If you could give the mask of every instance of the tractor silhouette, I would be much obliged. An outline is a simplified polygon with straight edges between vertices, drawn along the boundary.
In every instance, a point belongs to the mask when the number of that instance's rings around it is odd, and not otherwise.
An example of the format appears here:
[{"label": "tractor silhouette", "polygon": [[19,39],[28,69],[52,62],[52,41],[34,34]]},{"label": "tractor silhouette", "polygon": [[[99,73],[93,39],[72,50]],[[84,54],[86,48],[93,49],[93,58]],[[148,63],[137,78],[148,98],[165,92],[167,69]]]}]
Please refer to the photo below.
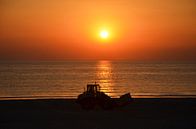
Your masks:
[{"label": "tractor silhouette", "polygon": [[123,106],[129,103],[130,100],[132,100],[130,93],[123,95],[117,100],[116,101],[109,96],[103,92],[100,91],[100,85],[96,83],[92,84],[87,84],[87,90],[83,92],[83,93],[79,95],[76,101],[79,105],[80,104],[83,109],[87,110],[91,110],[95,108],[95,107],[99,108],[99,107],[105,110],[109,109],[113,109],[115,107],[119,106]]}]

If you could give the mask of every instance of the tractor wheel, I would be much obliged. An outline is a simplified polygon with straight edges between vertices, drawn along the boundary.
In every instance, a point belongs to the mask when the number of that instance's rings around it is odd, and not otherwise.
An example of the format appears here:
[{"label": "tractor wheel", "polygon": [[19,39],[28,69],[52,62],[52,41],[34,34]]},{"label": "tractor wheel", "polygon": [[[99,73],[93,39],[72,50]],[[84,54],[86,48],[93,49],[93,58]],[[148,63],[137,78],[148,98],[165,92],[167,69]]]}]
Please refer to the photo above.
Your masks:
[{"label": "tractor wheel", "polygon": [[87,110],[91,110],[94,109],[95,103],[93,98],[86,98],[80,101],[82,102],[80,103],[83,109]]}]

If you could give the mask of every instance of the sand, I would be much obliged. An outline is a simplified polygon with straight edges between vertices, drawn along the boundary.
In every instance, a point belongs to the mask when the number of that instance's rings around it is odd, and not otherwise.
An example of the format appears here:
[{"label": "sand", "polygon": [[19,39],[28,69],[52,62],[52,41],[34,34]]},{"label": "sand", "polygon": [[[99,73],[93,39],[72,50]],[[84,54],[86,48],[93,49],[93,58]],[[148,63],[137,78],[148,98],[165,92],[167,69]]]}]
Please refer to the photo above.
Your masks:
[{"label": "sand", "polygon": [[118,108],[111,110],[101,110],[99,107],[92,111],[85,111],[81,109],[79,105],[75,103],[75,100],[71,99],[56,99],[34,100],[0,100],[0,129],[196,129],[196,99],[192,99],[188,98],[184,99],[180,98],[176,99],[172,98],[163,99],[165,98],[157,99],[149,98],[147,99],[134,99],[134,101],[127,106],[122,108]]}]

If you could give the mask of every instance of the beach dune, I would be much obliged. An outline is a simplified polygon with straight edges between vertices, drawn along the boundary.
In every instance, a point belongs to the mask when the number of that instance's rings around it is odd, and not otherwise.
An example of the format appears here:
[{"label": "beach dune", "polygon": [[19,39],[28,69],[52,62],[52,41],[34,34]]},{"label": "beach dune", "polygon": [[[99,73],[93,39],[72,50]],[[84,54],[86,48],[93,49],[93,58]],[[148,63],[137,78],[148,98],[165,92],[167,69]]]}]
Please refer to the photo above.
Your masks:
[{"label": "beach dune", "polygon": [[0,100],[0,129],[196,129],[196,99],[186,98],[187,99],[177,98],[162,98],[160,99],[156,98],[140,99],[136,99],[126,107],[116,108],[112,110],[104,110],[97,108],[91,111],[86,111],[81,109],[80,105],[76,104],[74,99],[49,99],[27,100]]}]

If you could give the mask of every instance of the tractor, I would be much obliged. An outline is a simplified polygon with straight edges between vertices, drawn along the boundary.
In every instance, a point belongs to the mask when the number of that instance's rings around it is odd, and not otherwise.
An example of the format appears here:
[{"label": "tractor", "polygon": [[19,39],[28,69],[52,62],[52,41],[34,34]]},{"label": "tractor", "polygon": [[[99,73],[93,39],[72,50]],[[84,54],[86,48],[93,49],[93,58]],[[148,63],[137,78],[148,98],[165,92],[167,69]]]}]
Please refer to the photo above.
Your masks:
[{"label": "tractor", "polygon": [[94,109],[96,107],[101,107],[103,109],[111,109],[113,108],[115,104],[114,101],[112,101],[111,97],[110,97],[103,92],[100,91],[100,85],[96,83],[94,84],[87,84],[87,90],[83,92],[83,93],[79,95],[76,101],[77,103],[81,105],[83,109],[90,110]]}]

